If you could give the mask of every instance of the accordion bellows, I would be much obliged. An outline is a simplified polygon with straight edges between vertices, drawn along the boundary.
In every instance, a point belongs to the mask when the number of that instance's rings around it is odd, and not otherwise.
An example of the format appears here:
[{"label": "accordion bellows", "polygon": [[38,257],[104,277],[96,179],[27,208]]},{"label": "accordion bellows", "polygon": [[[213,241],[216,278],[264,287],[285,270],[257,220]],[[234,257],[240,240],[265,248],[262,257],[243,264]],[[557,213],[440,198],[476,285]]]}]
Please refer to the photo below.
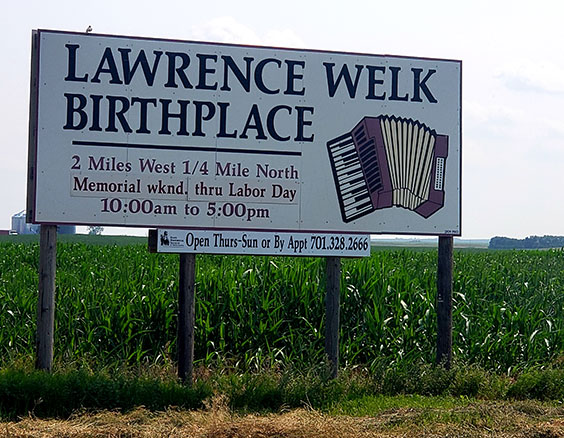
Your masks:
[{"label": "accordion bellows", "polygon": [[448,146],[448,136],[437,134],[425,125],[417,121],[391,116],[382,115],[377,117],[365,117],[349,132],[327,142],[327,146],[342,216],[344,222],[350,222],[376,210],[394,206],[401,207],[414,211],[426,219],[444,206],[444,191],[443,186]]}]

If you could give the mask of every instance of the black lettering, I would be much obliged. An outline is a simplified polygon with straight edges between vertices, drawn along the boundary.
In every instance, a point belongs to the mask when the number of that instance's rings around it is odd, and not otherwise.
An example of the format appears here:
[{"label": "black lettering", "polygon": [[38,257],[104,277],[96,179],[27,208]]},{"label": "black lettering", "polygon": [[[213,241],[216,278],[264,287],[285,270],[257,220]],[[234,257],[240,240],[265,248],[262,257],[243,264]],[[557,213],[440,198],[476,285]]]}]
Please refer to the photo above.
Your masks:
[{"label": "black lettering", "polygon": [[335,82],[333,71],[334,63],[330,63],[324,62],[323,65],[325,66],[327,78],[327,82],[329,97],[334,97],[341,82],[341,80],[344,80],[350,99],[355,98],[360,77],[363,66],[361,65],[355,65],[356,71],[356,75],[354,81],[352,79],[346,64],[343,64]]},{"label": "black lettering", "polygon": [[104,170],[104,156],[102,156],[96,161],[95,157],[89,156],[89,165],[88,170]]},{"label": "black lettering", "polygon": [[227,110],[230,105],[228,102],[218,102],[217,106],[220,108],[219,115],[219,123],[220,121],[219,131],[217,135],[218,138],[235,138],[237,135],[237,130],[230,133],[227,132]]},{"label": "black lettering", "polygon": [[[88,117],[84,109],[87,103],[87,97],[81,94],[65,93],[64,95],[67,100],[66,122],[62,129],[82,130],[85,127],[88,121]],[[78,116],[78,120],[75,125],[75,114],[79,115]]]},{"label": "black lettering", "polygon": [[389,100],[401,101],[407,101],[409,97],[407,93],[403,96],[399,96],[398,93],[398,86],[399,88],[398,80],[399,72],[401,71],[401,67],[389,67],[392,73],[391,90],[391,94],[389,98]]},{"label": "black lettering", "polygon": [[88,179],[88,177],[84,177],[81,181],[78,177],[74,176],[73,179],[74,180],[73,191],[88,191],[87,185]]},{"label": "black lettering", "polygon": [[134,62],[133,67],[130,67],[129,53],[132,51],[128,48],[117,48],[121,55],[125,85],[129,85],[139,65],[141,65],[147,85],[149,86],[153,86],[156,73],[160,58],[163,53],[162,51],[152,51],[155,57],[152,68],[150,67],[144,50],[140,50],[138,55]]},{"label": "black lettering", "polygon": [[290,138],[290,136],[284,137],[280,136],[276,130],[275,126],[275,122],[274,120],[277,112],[283,109],[288,111],[288,114],[291,114],[292,108],[288,106],[284,105],[279,105],[272,108],[269,112],[267,118],[267,129],[269,133],[272,138],[278,141],[288,141]]},{"label": "black lettering", "polygon": [[201,54],[196,55],[199,59],[199,82],[195,89],[212,90],[216,90],[218,85],[217,82],[209,85],[206,81],[208,73],[214,74],[216,72],[215,68],[208,68],[207,63],[208,60],[212,60],[217,63],[217,55]]},{"label": "black lettering", "polygon": [[170,103],[173,101],[169,99],[158,99],[162,107],[162,114],[161,129],[158,133],[160,134],[171,135],[171,131],[168,129],[169,123],[169,118],[178,118],[180,122],[180,127],[178,131],[177,130],[177,135],[183,135],[188,136],[189,134],[187,130],[187,118],[188,112],[187,108],[190,101],[186,100],[179,100],[177,101],[180,106],[180,113],[171,113],[169,110]]},{"label": "black lettering", "polygon": [[239,138],[248,138],[247,132],[249,129],[253,129],[257,132],[255,138],[258,140],[266,140],[267,138],[265,134],[261,119],[259,110],[257,104],[253,104],[247,120],[242,133]]},{"label": "black lettering", "polygon": [[[208,102],[194,101],[195,111],[195,127],[194,131],[192,135],[197,136],[205,137],[205,133],[203,133],[202,128],[202,121],[208,121],[212,119],[216,112],[215,107],[212,102]],[[202,108],[207,106],[207,113],[204,117]]]},{"label": "black lettering", "polygon": [[246,92],[250,92],[251,76],[251,65],[254,59],[250,57],[244,57],[243,59],[246,64],[246,69],[245,73],[238,67],[231,56],[223,55],[221,57],[224,62],[224,67],[223,84],[220,90],[225,91],[231,91],[231,88],[228,83],[229,71],[231,71],[234,75],[240,84]]},{"label": "black lettering", "polygon": [[296,106],[297,114],[297,134],[294,140],[296,141],[313,142],[314,140],[314,134],[311,134],[311,136],[307,137],[304,136],[304,126],[311,126],[313,121],[304,119],[304,113],[307,112],[313,115],[314,113],[314,107],[306,107]]},{"label": "black lettering", "polygon": [[76,52],[80,46],[77,44],[66,44],[65,46],[68,50],[68,71],[67,76],[63,79],[66,81],[87,82],[88,78],[88,73],[81,77],[76,77]]},{"label": "black lettering", "polygon": [[148,104],[151,104],[156,107],[157,103],[156,99],[152,98],[147,98],[133,97],[131,100],[132,105],[139,103],[140,109],[140,115],[139,128],[134,132],[142,134],[150,134],[151,132],[147,127],[147,122]]},{"label": "black lettering", "polygon": [[422,102],[420,95],[421,90],[425,96],[430,103],[436,103],[438,102],[429,89],[426,83],[429,78],[437,71],[433,69],[429,70],[423,80],[420,79],[423,69],[417,68],[411,68],[414,75],[413,96],[411,101],[416,102]]},{"label": "black lettering", "polygon": [[260,91],[266,94],[276,94],[280,93],[280,89],[270,89],[265,85],[264,80],[264,74],[263,72],[266,65],[270,63],[274,63],[279,67],[281,67],[281,61],[273,58],[267,58],[260,61],[255,69],[255,82],[257,87]]},{"label": "black lettering", "polygon": [[[107,132],[118,132],[116,124],[116,119],[119,121],[124,132],[131,133],[132,130],[127,121],[125,117],[125,113],[129,110],[130,106],[129,100],[125,97],[121,96],[106,96],[106,98],[109,102],[108,119],[108,126],[106,129]],[[121,101],[121,109],[117,110],[116,103]]]},{"label": "black lettering", "polygon": [[[95,83],[101,83],[99,77],[101,73],[106,73],[110,74],[111,78],[109,82],[111,84],[122,84],[113,55],[111,50],[108,46],[105,50],[96,72],[94,76],[91,81]],[[107,64],[107,67],[104,66]]]},{"label": "black lettering", "polygon": [[[175,80],[175,76],[177,75],[182,83],[183,87],[188,89],[192,89],[193,87],[185,73],[186,68],[190,65],[190,59],[188,54],[179,52],[166,52],[166,56],[168,57],[168,81],[164,86],[168,88],[177,88],[178,86]],[[180,58],[182,62],[180,66],[176,67],[176,58]]]},{"label": "black lettering", "polygon": [[287,85],[284,94],[289,95],[305,95],[305,87],[302,87],[301,90],[295,90],[295,80],[303,80],[303,73],[298,74],[295,70],[295,67],[298,66],[304,69],[305,67],[305,61],[286,60],[285,62],[288,66],[287,79]]},{"label": "black lettering", "polygon": [[103,98],[103,95],[90,95],[92,102],[92,108],[91,125],[89,128],[90,131],[102,131],[102,128],[100,124],[100,103]]},{"label": "black lettering", "polygon": [[368,65],[366,67],[368,71],[368,93],[365,99],[381,100],[385,100],[387,94],[384,92],[378,95],[376,93],[376,86],[384,84],[384,79],[376,79],[376,72],[385,73],[385,67],[381,66],[372,66]]}]

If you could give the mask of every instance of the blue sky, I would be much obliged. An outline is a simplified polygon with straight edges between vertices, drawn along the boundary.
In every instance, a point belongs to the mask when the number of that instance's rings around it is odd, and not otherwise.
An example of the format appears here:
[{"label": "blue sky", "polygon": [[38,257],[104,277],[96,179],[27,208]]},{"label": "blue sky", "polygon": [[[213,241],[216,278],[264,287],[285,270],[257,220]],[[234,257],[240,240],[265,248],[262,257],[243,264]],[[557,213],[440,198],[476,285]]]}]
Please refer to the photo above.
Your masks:
[{"label": "blue sky", "polygon": [[561,50],[564,28],[561,24],[562,8],[558,1],[482,1],[464,2],[442,1],[407,1],[385,2],[374,1],[320,2],[217,1],[199,2],[173,1],[108,1],[84,2],[52,0],[48,2],[34,0],[26,2],[11,2],[4,6],[0,38],[1,53],[0,84],[3,99],[0,108],[0,189],[2,204],[0,211],[0,229],[10,228],[10,216],[25,207],[29,89],[29,71],[31,30],[36,28],[81,31],[91,25],[96,33],[211,41],[452,59],[463,61],[463,93],[462,236],[468,238],[487,238],[497,235],[516,237],[549,234],[564,235],[564,205],[562,191],[564,152],[564,57]]}]

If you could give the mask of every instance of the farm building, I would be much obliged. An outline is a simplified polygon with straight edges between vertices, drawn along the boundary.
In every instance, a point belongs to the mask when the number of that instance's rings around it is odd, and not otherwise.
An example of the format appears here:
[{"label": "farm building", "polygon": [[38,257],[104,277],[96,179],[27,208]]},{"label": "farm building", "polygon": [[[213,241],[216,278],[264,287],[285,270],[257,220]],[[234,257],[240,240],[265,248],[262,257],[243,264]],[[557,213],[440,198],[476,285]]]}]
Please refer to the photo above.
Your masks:
[{"label": "farm building", "polygon": [[[12,229],[18,234],[38,234],[41,227],[37,224],[26,223],[26,214],[25,209],[12,216]],[[58,233],[63,234],[76,234],[76,226],[72,225],[58,225],[57,228]]]}]

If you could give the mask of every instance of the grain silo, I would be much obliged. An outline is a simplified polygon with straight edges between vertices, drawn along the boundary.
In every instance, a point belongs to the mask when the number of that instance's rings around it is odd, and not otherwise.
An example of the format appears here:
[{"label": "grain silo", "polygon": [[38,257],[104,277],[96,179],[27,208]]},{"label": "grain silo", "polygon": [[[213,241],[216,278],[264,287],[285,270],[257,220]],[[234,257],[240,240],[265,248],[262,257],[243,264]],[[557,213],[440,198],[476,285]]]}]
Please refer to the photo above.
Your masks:
[{"label": "grain silo", "polygon": [[[12,216],[12,229],[18,234],[39,234],[40,230],[40,225],[36,224],[32,224],[26,223],[26,214],[25,210],[20,211],[22,212],[17,213]],[[76,234],[76,225],[57,225],[57,232],[60,234]]]}]

